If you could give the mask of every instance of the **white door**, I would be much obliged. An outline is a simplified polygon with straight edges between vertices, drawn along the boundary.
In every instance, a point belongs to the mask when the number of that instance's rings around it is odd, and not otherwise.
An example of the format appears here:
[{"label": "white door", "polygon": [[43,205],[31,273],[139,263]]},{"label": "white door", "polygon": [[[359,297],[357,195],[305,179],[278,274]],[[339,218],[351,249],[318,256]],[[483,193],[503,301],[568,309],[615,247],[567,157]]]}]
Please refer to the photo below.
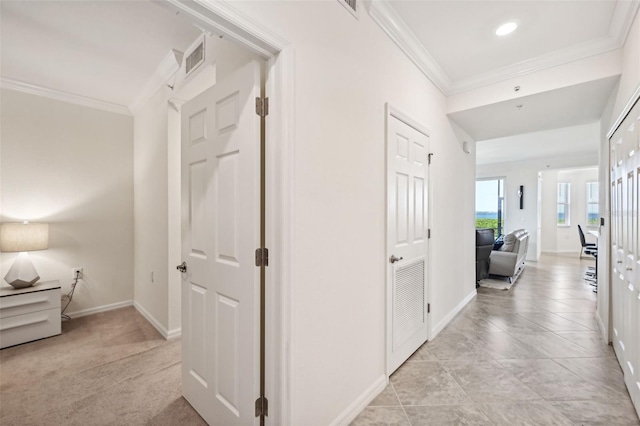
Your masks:
[{"label": "white door", "polygon": [[640,182],[640,101],[634,107],[610,139],[611,191],[611,295],[613,346],[623,371],[627,388],[637,410],[640,411],[640,329],[638,325],[640,321],[640,220],[639,216]]},{"label": "white door", "polygon": [[184,396],[208,423],[214,425],[249,425],[254,423],[254,402],[259,395],[259,270],[254,263],[254,250],[259,247],[260,195],[259,155],[260,151],[260,120],[255,111],[255,98],[260,96],[260,64],[251,62],[182,106],[182,162],[182,253],[187,269],[182,274],[182,380]]},{"label": "white door", "polygon": [[387,375],[394,371],[428,339],[427,287],[428,191],[428,155],[429,135],[414,123],[393,111],[388,115],[387,138],[387,294]]}]

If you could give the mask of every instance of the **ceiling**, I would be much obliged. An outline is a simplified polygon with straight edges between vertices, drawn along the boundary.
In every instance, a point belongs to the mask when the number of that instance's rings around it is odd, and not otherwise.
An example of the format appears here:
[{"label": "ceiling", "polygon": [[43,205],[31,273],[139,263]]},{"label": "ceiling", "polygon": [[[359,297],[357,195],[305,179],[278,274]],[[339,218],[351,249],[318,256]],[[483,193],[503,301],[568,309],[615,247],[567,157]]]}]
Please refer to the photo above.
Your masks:
[{"label": "ceiling", "polygon": [[[620,48],[640,2],[623,0],[574,1],[476,0],[438,1],[377,0],[369,3],[369,13],[445,95],[453,95],[568,62]],[[1,73],[4,83],[12,80],[121,106],[128,112],[139,98],[141,90],[173,48],[183,53],[202,32],[182,17],[150,0],[108,1],[0,0]],[[608,98],[616,83],[615,78],[604,78],[549,91],[453,112],[449,116],[477,141],[592,122],[600,117]],[[515,33],[501,39],[494,35],[495,27],[509,19],[518,19],[521,25]],[[533,156],[536,146],[531,146]]]},{"label": "ceiling", "polygon": [[[476,89],[485,90],[493,84],[509,80],[516,81],[522,76],[610,52],[622,47],[639,6],[639,1],[594,0],[568,1],[487,0],[431,1],[378,0],[371,5],[372,16],[382,28],[445,95],[450,96]],[[485,104],[447,114],[478,143],[476,152],[479,164],[547,157],[553,149],[560,155],[577,154],[584,155],[587,149],[597,154],[597,145],[587,146],[555,140],[553,144],[533,142],[526,137],[514,150],[503,148],[511,136],[598,122],[608,100],[617,83],[619,75],[573,84],[540,93],[516,96],[504,101],[487,100]],[[517,19],[520,27],[513,33],[504,37],[495,36],[495,30],[501,23]],[[495,144],[496,137],[500,139],[501,155],[483,140]]]},{"label": "ceiling", "polygon": [[1,0],[0,5],[0,35],[2,42],[2,58],[0,71],[3,78],[98,100],[118,105],[129,106],[136,100],[137,95],[167,55],[174,49],[184,52],[202,32],[169,10],[147,0],[119,1],[22,1]]},{"label": "ceiling", "polygon": [[[610,38],[610,33],[616,36],[619,31],[618,22],[613,20],[617,5],[630,3],[607,0],[595,1],[527,1],[518,0],[496,1],[412,1],[392,0],[391,4],[402,20],[450,80],[451,90],[468,80],[519,64],[526,64],[534,59],[551,55],[555,52],[579,47],[588,44],[594,44]],[[515,19],[521,22],[518,29],[508,36],[501,37],[495,36],[495,30],[500,24]]]},{"label": "ceiling", "polygon": [[[599,144],[599,126],[595,123],[535,132],[509,137],[492,139],[482,142],[476,153],[476,164],[480,166],[501,163],[517,162],[531,160],[542,160],[546,167],[556,168],[553,158],[564,157],[569,158],[573,161],[586,158],[590,161],[597,161],[597,155]],[[561,163],[572,163],[564,159]]]},{"label": "ceiling", "polygon": [[529,96],[522,97],[449,114],[450,118],[462,125],[465,130],[478,141],[534,132],[546,129],[552,129],[589,123],[599,121],[609,97],[620,77],[615,76],[591,81]]}]

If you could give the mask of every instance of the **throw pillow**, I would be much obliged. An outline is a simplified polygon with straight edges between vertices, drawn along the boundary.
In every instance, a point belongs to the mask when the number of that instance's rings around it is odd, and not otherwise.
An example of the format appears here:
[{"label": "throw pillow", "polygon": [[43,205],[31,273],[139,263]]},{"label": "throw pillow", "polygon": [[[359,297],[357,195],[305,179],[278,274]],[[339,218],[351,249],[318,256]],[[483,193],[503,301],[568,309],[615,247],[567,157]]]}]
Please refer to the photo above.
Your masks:
[{"label": "throw pillow", "polygon": [[493,250],[498,251],[500,250],[504,243],[504,234],[500,234],[496,240],[495,239]]},{"label": "throw pillow", "polygon": [[516,239],[515,235],[511,234],[509,234],[504,237],[504,244],[500,249],[500,251],[511,252],[512,252],[515,244]]}]

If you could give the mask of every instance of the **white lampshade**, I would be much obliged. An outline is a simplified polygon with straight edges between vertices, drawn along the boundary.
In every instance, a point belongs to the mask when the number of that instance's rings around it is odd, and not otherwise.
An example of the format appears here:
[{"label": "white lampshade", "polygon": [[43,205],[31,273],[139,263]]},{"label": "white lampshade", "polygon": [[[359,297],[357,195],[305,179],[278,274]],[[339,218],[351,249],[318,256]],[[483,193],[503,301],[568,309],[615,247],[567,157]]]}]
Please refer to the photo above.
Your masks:
[{"label": "white lampshade", "polygon": [[5,223],[0,225],[0,251],[5,252],[22,252],[42,250],[48,249],[49,235],[48,228],[48,224],[44,223]]}]

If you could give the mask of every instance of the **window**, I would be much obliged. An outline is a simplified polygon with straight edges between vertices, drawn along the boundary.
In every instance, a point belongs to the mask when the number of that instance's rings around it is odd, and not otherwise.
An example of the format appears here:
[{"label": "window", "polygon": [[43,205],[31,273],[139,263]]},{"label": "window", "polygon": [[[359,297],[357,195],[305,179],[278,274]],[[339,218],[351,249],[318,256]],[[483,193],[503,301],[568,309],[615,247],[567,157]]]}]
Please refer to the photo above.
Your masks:
[{"label": "window", "polygon": [[590,182],[586,184],[586,207],[587,215],[586,222],[587,226],[595,227],[599,225],[599,189],[598,182]]},{"label": "window", "polygon": [[570,226],[570,183],[557,183],[557,226]]},{"label": "window", "polygon": [[504,225],[504,179],[500,178],[493,178],[489,179],[476,180],[476,228],[490,228],[494,229],[494,233],[496,238],[503,233]]}]

